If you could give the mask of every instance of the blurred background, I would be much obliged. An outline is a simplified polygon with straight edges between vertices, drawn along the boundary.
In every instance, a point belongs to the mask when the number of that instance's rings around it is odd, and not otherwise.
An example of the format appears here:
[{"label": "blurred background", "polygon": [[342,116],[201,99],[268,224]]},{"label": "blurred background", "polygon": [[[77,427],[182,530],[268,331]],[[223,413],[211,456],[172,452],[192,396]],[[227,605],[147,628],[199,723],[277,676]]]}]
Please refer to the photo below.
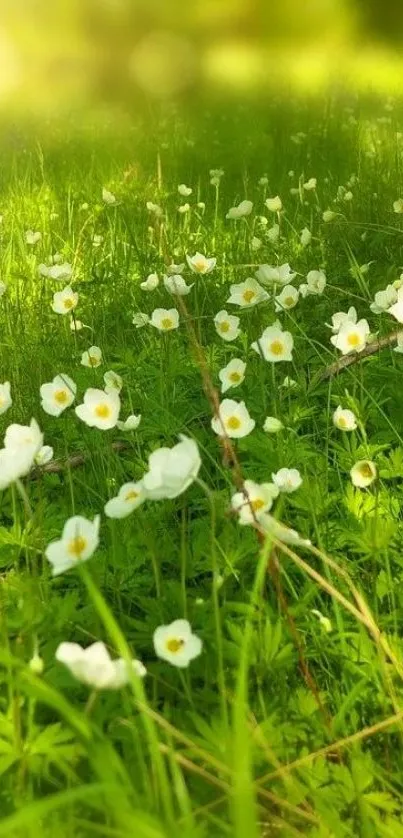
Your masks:
[{"label": "blurred background", "polygon": [[1,0],[0,35],[0,109],[21,109],[30,112],[64,112],[112,103],[124,107],[141,102],[189,98],[204,92],[261,95],[289,86],[305,94],[316,93],[329,83],[395,93],[403,82],[403,0]]}]

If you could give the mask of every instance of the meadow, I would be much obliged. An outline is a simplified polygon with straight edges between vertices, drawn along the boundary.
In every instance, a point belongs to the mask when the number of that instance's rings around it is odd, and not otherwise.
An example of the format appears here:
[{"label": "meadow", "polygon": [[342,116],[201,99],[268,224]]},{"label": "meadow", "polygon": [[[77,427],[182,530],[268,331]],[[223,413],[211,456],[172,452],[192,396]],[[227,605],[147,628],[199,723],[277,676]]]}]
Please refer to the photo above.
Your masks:
[{"label": "meadow", "polygon": [[190,109],[172,108],[121,119],[101,112],[91,122],[2,127],[0,200],[1,328],[0,393],[0,732],[0,835],[9,838],[172,838],[180,828],[183,838],[285,836],[388,838],[403,836],[402,737],[403,733],[402,560],[403,396],[403,289],[403,108],[400,100],[339,94],[315,101],[281,98],[269,102],[196,104]]}]

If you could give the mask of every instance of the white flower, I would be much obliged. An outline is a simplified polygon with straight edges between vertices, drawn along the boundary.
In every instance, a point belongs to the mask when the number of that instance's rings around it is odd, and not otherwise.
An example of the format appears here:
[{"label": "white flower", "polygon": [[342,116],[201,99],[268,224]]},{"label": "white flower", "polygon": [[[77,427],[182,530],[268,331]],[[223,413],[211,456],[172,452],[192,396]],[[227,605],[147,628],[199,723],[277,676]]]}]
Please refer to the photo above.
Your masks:
[{"label": "white flower", "polygon": [[29,472],[33,465],[36,457],[43,444],[43,436],[35,419],[32,419],[29,426],[25,426],[17,424],[12,424],[7,428],[4,440],[4,448],[0,450],[0,489],[4,489],[12,483]]},{"label": "white flower", "polygon": [[38,272],[43,276],[55,280],[60,281],[64,281],[70,279],[72,275],[73,270],[71,264],[67,262],[60,264],[55,264],[48,266],[41,263],[38,267]]},{"label": "white flower", "polygon": [[309,191],[315,190],[317,185],[317,179],[313,177],[311,177],[308,181],[303,184],[303,186],[304,190]]},{"label": "white flower", "polygon": [[45,555],[52,566],[52,575],[56,576],[73,567],[79,562],[88,560],[94,553],[99,543],[99,538],[100,516],[98,515],[91,521],[81,516],[74,516],[67,520],[64,526],[61,539],[50,543],[45,551]]},{"label": "white flower", "polygon": [[137,677],[145,677],[146,671],[144,666],[139,660],[132,660],[130,665],[122,658],[112,660],[104,643],[98,640],[84,649],[78,643],[63,642],[58,646],[55,656],[57,661],[65,665],[77,680],[95,690],[110,689],[119,689],[128,683],[133,672]]},{"label": "white flower", "polygon": [[102,235],[98,234],[94,234],[92,240],[93,247],[100,247],[103,242],[104,238]]},{"label": "white flower", "polygon": [[77,292],[74,292],[71,286],[66,286],[63,290],[55,293],[53,297],[52,308],[55,313],[62,314],[67,314],[76,308],[78,302],[79,296]]},{"label": "white flower", "polygon": [[91,346],[90,348],[82,353],[81,360],[81,365],[88,367],[95,368],[101,365],[102,361],[102,353],[101,349],[97,346]]},{"label": "white flower", "polygon": [[265,204],[269,211],[279,213],[282,209],[282,202],[280,197],[278,196],[274,196],[276,197],[266,199]]},{"label": "white flower", "polygon": [[192,193],[192,188],[189,187],[184,184],[180,184],[178,187],[178,192],[181,196],[185,197],[189,197]]},{"label": "white flower", "polygon": [[260,186],[266,187],[268,185],[269,181],[269,180],[266,174],[259,179],[258,184]]},{"label": "white flower", "polygon": [[215,328],[217,332],[225,341],[230,342],[236,339],[240,333],[239,325],[240,321],[239,317],[228,314],[226,310],[222,310],[217,313],[214,319]]},{"label": "white flower", "polygon": [[356,462],[350,471],[351,480],[354,486],[360,488],[366,488],[377,478],[377,469],[375,464],[369,460],[361,460]]},{"label": "white flower", "polygon": [[399,199],[393,202],[393,209],[396,214],[398,214],[403,213],[403,199]]},{"label": "white flower", "polygon": [[278,418],[271,416],[267,416],[263,426],[263,430],[268,433],[276,433],[283,429],[284,425]]},{"label": "white flower", "polygon": [[271,362],[292,361],[293,339],[292,334],[287,331],[283,331],[279,321],[275,321],[272,326],[267,327],[262,334],[258,341],[252,343],[252,348],[266,360]]},{"label": "white flower", "polygon": [[280,228],[278,224],[273,224],[266,233],[266,236],[268,240],[269,240],[271,244],[275,244],[278,240],[280,235]]},{"label": "white flower", "polygon": [[148,498],[154,500],[175,498],[182,494],[196,479],[201,465],[201,460],[197,444],[194,440],[181,435],[179,443],[171,448],[163,447],[154,451],[150,456],[148,462],[149,469],[143,478],[143,484]]},{"label": "white flower", "polygon": [[166,273],[168,276],[175,275],[181,275],[186,266],[185,263],[181,263],[177,264],[173,263],[166,268]]},{"label": "white flower", "polygon": [[259,284],[254,278],[248,278],[243,282],[230,286],[230,297],[225,302],[242,307],[250,307],[269,299],[269,295]]},{"label": "white flower", "polygon": [[341,325],[338,333],[330,338],[332,344],[345,355],[355,352],[361,352],[365,347],[367,339],[370,332],[368,323],[364,318],[354,324],[348,321]]},{"label": "white flower", "polygon": [[234,207],[230,208],[226,216],[227,219],[237,219],[243,217],[249,216],[251,214],[253,207],[253,203],[248,200],[244,200]]},{"label": "white flower", "polygon": [[147,313],[141,312],[135,312],[132,317],[132,324],[137,328],[141,328],[148,324],[149,322],[149,316]]},{"label": "white flower", "polygon": [[180,275],[174,275],[164,276],[164,285],[166,289],[170,294],[174,295],[183,296],[189,294],[193,287],[193,283],[188,286],[184,278]]},{"label": "white flower", "polygon": [[41,232],[29,230],[25,232],[25,239],[26,243],[30,245],[34,245],[41,240],[42,236]]},{"label": "white flower", "polygon": [[388,309],[388,313],[392,315],[399,323],[403,323],[403,286],[397,290],[397,301]]},{"label": "white flower", "polygon": [[273,504],[274,499],[279,495],[279,489],[274,483],[267,483],[259,484],[250,480],[245,480],[244,485],[245,492],[238,492],[233,495],[231,499],[231,505],[234,510],[238,512],[240,524],[245,525],[253,524],[258,521],[261,514],[270,510]]},{"label": "white flower", "polygon": [[276,312],[284,310],[288,310],[294,308],[298,302],[299,298],[299,291],[294,286],[290,285],[285,285],[280,294],[275,297],[275,310]]},{"label": "white flower", "polygon": [[169,331],[177,329],[179,326],[179,312],[175,308],[167,310],[168,309],[157,308],[152,313],[150,320],[150,324],[160,331]]},{"label": "white flower", "polygon": [[189,665],[190,661],[199,656],[202,650],[202,642],[199,637],[193,634],[191,627],[188,621],[183,619],[172,621],[172,624],[159,626],[155,631],[153,635],[153,640],[155,652],[158,657],[180,668],[185,668]]},{"label": "white flower", "polygon": [[253,236],[251,242],[251,250],[255,252],[259,250],[261,248],[262,244],[262,240],[259,238],[255,236]]},{"label": "white flower", "polygon": [[93,388],[88,388],[85,393],[83,403],[79,405],[75,408],[76,415],[90,427],[95,427],[102,430],[109,430],[116,426],[118,419],[121,405],[119,395],[115,390],[108,393],[102,390]]},{"label": "white flower", "polygon": [[397,336],[397,344],[394,350],[396,353],[403,354],[403,332],[400,332]]},{"label": "white flower", "polygon": [[224,174],[224,170],[220,168],[221,169],[211,169],[209,172],[211,185],[218,187],[220,183],[220,181]]},{"label": "white flower", "polygon": [[193,256],[186,255],[187,263],[192,272],[203,275],[207,274],[213,271],[216,265],[216,258],[212,257],[209,258],[198,252]]},{"label": "white flower", "polygon": [[5,293],[7,289],[7,285],[2,281],[0,281],[0,297],[2,297]]},{"label": "white flower", "polygon": [[395,287],[389,284],[385,289],[375,293],[374,302],[370,306],[371,312],[378,314],[382,313],[390,309],[392,305],[396,303],[398,299],[398,293]]},{"label": "white flower", "polygon": [[333,414],[333,422],[336,427],[341,430],[346,431],[351,431],[356,430],[357,426],[357,420],[354,412],[348,409],[344,409],[339,405]]},{"label": "white flower", "polygon": [[116,196],[111,192],[105,188],[103,188],[102,191],[102,199],[105,204],[112,205],[116,203]]},{"label": "white flower", "polygon": [[127,417],[126,420],[117,422],[117,426],[121,431],[127,432],[135,430],[139,427],[141,420],[141,414],[137,415],[132,414]]},{"label": "white flower", "polygon": [[72,404],[75,398],[77,388],[75,383],[67,374],[62,373],[54,377],[53,381],[40,386],[41,405],[44,411],[48,414],[56,417],[60,416],[63,411]]},{"label": "white flower", "polygon": [[221,382],[221,392],[224,393],[230,388],[239,386],[244,381],[245,375],[246,364],[242,359],[234,358],[223,368],[219,371],[218,375]]},{"label": "white flower", "polygon": [[146,495],[142,481],[137,482],[130,482],[123,484],[119,490],[118,495],[110,499],[104,506],[105,516],[116,519],[121,519],[126,517],[145,501]]},{"label": "white flower", "polygon": [[[317,295],[322,294],[326,285],[327,280],[324,271],[320,270],[310,270],[307,275],[307,281],[306,286],[300,286],[300,291],[304,297],[308,295],[313,294]],[[301,289],[304,288],[304,291]]]},{"label": "white flower", "polygon": [[34,463],[38,466],[43,466],[50,462],[53,459],[54,451],[52,447],[47,445],[41,447],[35,457]]},{"label": "white flower", "polygon": [[190,207],[189,203],[185,203],[185,204],[179,206],[178,208],[178,212],[182,214],[186,213],[190,211]]},{"label": "white flower", "polygon": [[122,389],[123,383],[121,376],[112,370],[107,370],[103,376],[105,385],[105,392],[110,393],[115,391],[119,393]]},{"label": "white flower", "polygon": [[211,426],[214,432],[220,436],[227,436],[231,438],[242,438],[248,435],[255,427],[255,421],[251,418],[244,402],[237,402],[231,399],[225,399],[220,403],[218,416],[213,417],[211,421]]},{"label": "white flower", "polygon": [[146,207],[149,212],[153,214],[157,217],[161,217],[163,213],[162,209],[159,205],[154,203],[150,201],[146,202]]},{"label": "white flower", "polygon": [[305,247],[309,245],[311,242],[312,238],[312,234],[310,230],[306,227],[301,231],[300,237],[300,241],[301,245]]},{"label": "white flower", "polygon": [[319,610],[315,609],[311,609],[311,613],[315,615],[318,619],[320,624],[326,633],[330,633],[332,630],[332,624],[330,619],[322,614]]},{"label": "white flower", "polygon": [[158,287],[159,283],[159,276],[155,273],[153,273],[148,276],[146,280],[140,283],[140,288],[145,291],[154,291]]},{"label": "white flower", "polygon": [[90,329],[92,328],[85,324],[81,321],[71,316],[70,321],[70,327],[71,331],[75,331],[76,332],[80,331],[84,328]]},{"label": "white flower", "polygon": [[290,469],[286,468],[281,468],[280,470],[272,474],[272,480],[279,490],[280,492],[291,493],[297,490],[302,485],[302,478],[299,471],[294,468]]},{"label": "white flower", "polygon": [[329,326],[334,334],[335,334],[339,331],[341,327],[347,323],[356,324],[357,322],[357,313],[355,307],[350,307],[347,313],[343,312],[336,312],[332,317],[332,325]]},{"label": "white flower", "polygon": [[329,209],[323,212],[322,217],[322,218],[325,223],[329,223],[333,221],[336,217],[337,213]]},{"label": "white flower", "polygon": [[271,266],[267,264],[261,265],[255,274],[258,281],[264,285],[275,285],[273,284],[285,285],[290,284],[292,280],[296,275],[291,269],[289,264],[286,263],[280,266]]},{"label": "white flower", "polygon": [[10,407],[12,405],[11,388],[10,382],[7,381],[0,385],[0,415],[5,413]]}]

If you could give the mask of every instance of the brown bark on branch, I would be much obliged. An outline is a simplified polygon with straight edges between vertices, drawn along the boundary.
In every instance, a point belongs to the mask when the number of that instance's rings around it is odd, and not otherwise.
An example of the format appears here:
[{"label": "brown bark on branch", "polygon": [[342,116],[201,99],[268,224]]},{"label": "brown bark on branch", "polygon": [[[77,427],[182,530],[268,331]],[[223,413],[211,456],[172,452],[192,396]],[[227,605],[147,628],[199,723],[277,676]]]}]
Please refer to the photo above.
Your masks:
[{"label": "brown bark on branch", "polygon": [[367,345],[364,350],[358,353],[343,356],[334,363],[324,368],[318,375],[315,380],[316,384],[336,376],[345,369],[350,366],[357,363],[362,359],[374,354],[383,349],[392,346],[397,343],[398,335],[403,333],[403,329],[400,330]]}]

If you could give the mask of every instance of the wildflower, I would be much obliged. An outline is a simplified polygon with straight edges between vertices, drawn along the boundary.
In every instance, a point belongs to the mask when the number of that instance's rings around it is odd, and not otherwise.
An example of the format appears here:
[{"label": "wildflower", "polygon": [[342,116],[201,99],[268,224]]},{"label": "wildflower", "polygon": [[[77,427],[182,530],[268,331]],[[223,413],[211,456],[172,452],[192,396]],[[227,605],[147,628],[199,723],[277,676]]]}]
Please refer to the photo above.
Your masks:
[{"label": "wildflower", "polygon": [[53,297],[52,308],[54,312],[63,315],[71,312],[77,305],[79,297],[78,293],[73,291],[72,286],[66,286],[61,292],[55,292]]},{"label": "wildflower", "polygon": [[329,209],[323,212],[322,217],[322,218],[325,223],[329,223],[333,221],[336,217],[337,213]]},{"label": "wildflower", "polygon": [[55,656],[57,661],[65,665],[73,676],[79,681],[94,690],[113,689],[120,689],[129,682],[131,674],[141,677],[145,676],[146,670],[143,664],[137,660],[131,660],[130,665],[122,658],[112,660],[104,643],[98,640],[85,649],[76,643],[63,642],[58,646]]},{"label": "wildflower", "polygon": [[271,509],[274,499],[279,495],[279,489],[274,483],[267,483],[259,484],[250,480],[245,480],[244,485],[244,492],[238,492],[233,495],[231,499],[231,505],[234,510],[238,512],[240,525],[249,525],[259,521],[259,516]]},{"label": "wildflower", "polygon": [[374,300],[370,305],[371,311],[376,314],[379,314],[389,310],[393,304],[395,304],[398,300],[398,293],[395,287],[389,284],[386,289],[376,292]]},{"label": "wildflower", "polygon": [[216,265],[216,258],[212,257],[207,257],[197,252],[192,256],[186,255],[187,263],[192,272],[203,275],[205,275],[213,271]]},{"label": "wildflower", "polygon": [[278,418],[271,416],[267,416],[263,426],[263,430],[268,433],[276,433],[283,429],[284,425]]},{"label": "wildflower", "polygon": [[244,381],[245,375],[246,364],[242,359],[234,358],[223,368],[219,371],[218,375],[221,382],[221,392],[223,393],[232,387],[237,387]]},{"label": "wildflower", "polygon": [[344,409],[339,405],[333,414],[333,422],[336,427],[340,430],[347,431],[351,431],[356,430],[357,426],[357,420],[354,412],[348,409]]},{"label": "wildflower", "polygon": [[12,404],[11,389],[11,383],[7,381],[0,385],[0,415],[5,413],[9,409]]},{"label": "wildflower", "polygon": [[157,308],[152,313],[150,320],[150,324],[160,331],[164,331],[165,332],[177,329],[179,326],[179,312],[174,308],[167,310],[168,309]]},{"label": "wildflower", "polygon": [[209,173],[210,175],[210,184],[216,187],[218,187],[220,183],[220,181],[224,174],[224,170],[220,168],[221,169],[211,169]]},{"label": "wildflower", "polygon": [[399,323],[403,323],[403,286],[397,290],[397,301],[388,309],[388,313],[392,315]]},{"label": "wildflower", "polygon": [[291,269],[289,263],[278,266],[271,266],[267,264],[261,265],[255,274],[256,277],[259,282],[264,285],[275,285],[273,284],[285,285],[290,284],[292,280],[296,275]]},{"label": "wildflower", "polygon": [[361,352],[365,347],[368,336],[370,332],[368,322],[364,319],[362,319],[355,324],[351,323],[351,321],[347,321],[341,325],[338,333],[330,338],[332,344],[345,355],[355,352]]},{"label": "wildflower", "polygon": [[102,430],[108,430],[116,426],[121,406],[118,392],[114,390],[108,393],[102,390],[93,388],[88,388],[85,393],[83,403],[75,408],[76,415],[90,427],[95,427]]},{"label": "wildflower", "polygon": [[173,263],[166,268],[166,273],[168,276],[175,275],[181,275],[186,266],[185,267],[185,263],[183,263],[177,264]]},{"label": "wildflower", "polygon": [[301,284],[299,290],[303,297],[307,296],[311,294],[318,295],[322,294],[326,285],[327,280],[324,271],[320,270],[310,270],[307,275],[307,284]]},{"label": "wildflower", "polygon": [[230,296],[226,302],[243,307],[250,307],[269,299],[269,295],[259,284],[254,278],[248,278],[243,282],[230,286]]},{"label": "wildflower", "polygon": [[7,284],[2,281],[0,281],[0,297],[2,297],[5,293],[7,289]]},{"label": "wildflower", "polygon": [[105,188],[103,188],[102,191],[102,199],[104,203],[108,205],[112,205],[116,203],[116,196],[111,192]]},{"label": "wildflower", "polygon": [[91,346],[90,348],[82,353],[81,360],[81,365],[88,367],[95,368],[101,365],[102,361],[103,361],[101,349],[97,346]]},{"label": "wildflower", "polygon": [[394,350],[396,353],[403,354],[403,332],[400,332],[397,336],[397,344]]},{"label": "wildflower", "polygon": [[100,516],[98,515],[91,521],[81,516],[74,516],[67,520],[64,526],[61,539],[50,543],[45,550],[45,555],[52,566],[52,575],[56,576],[75,566],[80,562],[89,560],[99,544],[99,538]]},{"label": "wildflower", "polygon": [[43,466],[50,462],[53,459],[54,451],[52,447],[47,445],[41,447],[35,457],[34,461],[37,466]]},{"label": "wildflower", "polygon": [[280,235],[280,228],[278,224],[273,224],[266,233],[266,236],[270,243],[273,244],[277,243],[278,240]]},{"label": "wildflower", "polygon": [[396,214],[400,214],[403,213],[403,199],[399,198],[393,202],[393,210]]},{"label": "wildflower", "polygon": [[166,289],[170,294],[180,296],[184,296],[189,294],[194,284],[188,286],[185,280],[182,276],[178,275],[171,275],[169,276],[164,276],[163,282]]},{"label": "wildflower", "polygon": [[141,420],[141,414],[137,415],[132,414],[127,417],[126,420],[117,422],[117,426],[121,431],[127,432],[135,430],[139,427]]},{"label": "wildflower", "polygon": [[142,481],[137,482],[130,482],[123,484],[119,490],[118,495],[110,499],[104,506],[105,516],[116,519],[121,519],[126,517],[145,501],[146,495]]},{"label": "wildflower", "polygon": [[280,294],[275,297],[275,311],[288,310],[294,308],[298,302],[299,298],[299,291],[294,286],[290,285],[285,285]]},{"label": "wildflower", "polygon": [[262,241],[259,237],[253,236],[251,242],[251,250],[254,252],[258,251],[262,246]]},{"label": "wildflower", "polygon": [[267,198],[265,202],[265,204],[269,211],[276,213],[279,213],[282,209],[283,205],[282,204],[281,197],[277,196],[273,198]]},{"label": "wildflower", "polygon": [[310,230],[306,227],[301,231],[300,238],[300,242],[303,247],[304,247],[308,246],[311,242],[312,238],[312,234]]},{"label": "wildflower", "polygon": [[155,273],[153,273],[148,276],[146,280],[140,283],[140,288],[145,291],[154,291],[158,287],[159,283],[159,276]]},{"label": "wildflower", "polygon": [[161,207],[157,204],[154,203],[150,201],[146,202],[146,207],[149,212],[153,214],[157,217],[161,217],[163,215],[163,211]]},{"label": "wildflower", "polygon": [[303,184],[303,186],[304,190],[308,191],[312,191],[316,189],[317,185],[317,179],[313,177],[311,177],[308,181]]},{"label": "wildflower", "polygon": [[315,609],[311,609],[311,613],[315,615],[318,619],[320,624],[326,633],[330,633],[332,630],[332,624],[330,619],[322,614],[319,610]]},{"label": "wildflower", "polygon": [[262,334],[258,341],[252,343],[252,348],[266,360],[274,363],[282,361],[292,361],[293,339],[292,334],[287,331],[283,331],[279,321],[275,321],[272,326],[267,327]]},{"label": "wildflower", "polygon": [[75,383],[67,374],[62,373],[54,377],[53,381],[40,386],[41,405],[44,411],[48,414],[56,417],[60,416],[62,412],[72,404],[75,398],[77,388]]},{"label": "wildflower", "polygon": [[190,661],[199,656],[202,650],[202,642],[200,638],[192,633],[191,627],[188,621],[183,619],[172,621],[172,624],[159,626],[155,631],[153,635],[153,640],[155,652],[158,657],[180,668],[185,668],[189,665]]},{"label": "wildflower", "polygon": [[181,196],[186,197],[190,196],[191,195],[193,190],[189,187],[184,184],[180,184],[178,187],[178,192]]},{"label": "wildflower", "polygon": [[200,212],[204,212],[206,206],[204,202],[198,202],[196,206],[198,206],[196,207],[202,211]]},{"label": "wildflower", "polygon": [[331,328],[333,333],[336,334],[340,329],[343,326],[347,323],[353,324],[357,324],[357,312],[354,307],[350,307],[347,313],[343,312],[336,312],[332,317],[332,324],[328,327]]},{"label": "wildflower", "polygon": [[76,332],[80,331],[84,328],[92,328],[88,326],[81,321],[71,316],[70,321],[70,327],[71,331],[75,331]]},{"label": "wildflower", "polygon": [[103,242],[104,238],[102,235],[98,234],[94,234],[92,240],[93,247],[100,247]]},{"label": "wildflower", "polygon": [[226,216],[227,219],[236,219],[249,216],[251,214],[253,207],[253,203],[248,200],[244,200],[234,207],[230,208]]},{"label": "wildflower", "polygon": [[248,435],[254,428],[256,423],[250,416],[244,402],[239,402],[229,399],[224,399],[219,406],[218,416],[213,417],[211,424],[212,429],[218,436],[227,436],[231,438],[242,438]]},{"label": "wildflower", "polygon": [[7,428],[4,440],[4,447],[0,451],[0,489],[4,489],[11,484],[28,473],[34,464],[35,458],[43,444],[43,436],[35,419],[32,419],[29,426],[25,426],[18,424],[12,424]]},{"label": "wildflower", "polygon": [[294,468],[290,469],[286,468],[281,468],[280,470],[272,474],[272,480],[280,492],[291,493],[297,490],[302,485],[302,478],[299,471]]},{"label": "wildflower", "polygon": [[175,498],[182,494],[196,479],[201,466],[201,460],[197,444],[195,441],[181,434],[179,443],[171,448],[163,447],[154,451],[150,456],[148,462],[148,471],[143,478],[143,485],[148,498],[154,500]]},{"label": "wildflower", "polygon": [[189,203],[185,203],[185,204],[179,206],[178,208],[178,212],[182,214],[184,214],[190,211],[190,207]]},{"label": "wildflower", "polygon": [[141,312],[135,312],[132,317],[132,324],[137,328],[141,328],[149,323],[149,316],[147,313]]},{"label": "wildflower", "polygon": [[225,341],[230,342],[236,339],[240,333],[239,325],[240,321],[239,317],[228,314],[226,310],[222,310],[217,313],[214,319],[215,328],[217,332]]},{"label": "wildflower", "polygon": [[41,263],[38,267],[38,271],[40,275],[50,279],[60,281],[64,281],[70,279],[72,275],[73,271],[71,264],[67,262],[60,264],[55,264],[48,266]]},{"label": "wildflower", "polygon": [[28,664],[30,669],[34,674],[39,676],[43,673],[44,669],[44,663],[43,659],[39,656],[38,652],[35,652]]},{"label": "wildflower", "polygon": [[365,488],[372,484],[372,482],[377,478],[377,469],[375,463],[369,460],[361,460],[356,462],[350,471],[350,474],[353,485],[358,488]]},{"label": "wildflower", "polygon": [[40,232],[36,231],[28,230],[25,234],[25,238],[26,244],[33,245],[34,245],[42,239],[42,235]]}]

